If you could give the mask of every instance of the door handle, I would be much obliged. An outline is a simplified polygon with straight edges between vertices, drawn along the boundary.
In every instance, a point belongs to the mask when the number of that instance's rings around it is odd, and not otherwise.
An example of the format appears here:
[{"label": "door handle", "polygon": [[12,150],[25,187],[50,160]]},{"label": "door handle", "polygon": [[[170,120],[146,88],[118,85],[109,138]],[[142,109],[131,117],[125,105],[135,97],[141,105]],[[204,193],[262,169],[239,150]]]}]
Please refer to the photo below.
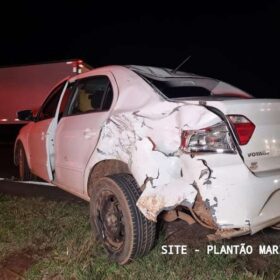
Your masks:
[{"label": "door handle", "polygon": [[91,139],[94,135],[95,137],[96,133],[90,129],[88,128],[84,130],[83,134],[85,139]]}]

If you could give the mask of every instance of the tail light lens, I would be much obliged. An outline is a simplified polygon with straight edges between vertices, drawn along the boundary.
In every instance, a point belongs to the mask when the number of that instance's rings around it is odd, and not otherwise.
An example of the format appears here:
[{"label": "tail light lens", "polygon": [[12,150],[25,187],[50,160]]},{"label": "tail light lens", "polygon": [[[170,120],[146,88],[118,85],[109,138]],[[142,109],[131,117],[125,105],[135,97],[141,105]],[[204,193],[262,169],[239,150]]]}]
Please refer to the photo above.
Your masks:
[{"label": "tail light lens", "polygon": [[181,139],[181,149],[186,152],[205,152],[228,153],[235,153],[234,145],[231,138],[230,134],[226,125],[223,121],[219,123],[214,125],[213,126],[198,130],[186,130],[182,132]]},{"label": "tail light lens", "polygon": [[252,136],[255,129],[255,125],[247,118],[241,115],[228,115],[228,117],[236,133],[237,138],[240,145],[245,145],[248,143]]}]

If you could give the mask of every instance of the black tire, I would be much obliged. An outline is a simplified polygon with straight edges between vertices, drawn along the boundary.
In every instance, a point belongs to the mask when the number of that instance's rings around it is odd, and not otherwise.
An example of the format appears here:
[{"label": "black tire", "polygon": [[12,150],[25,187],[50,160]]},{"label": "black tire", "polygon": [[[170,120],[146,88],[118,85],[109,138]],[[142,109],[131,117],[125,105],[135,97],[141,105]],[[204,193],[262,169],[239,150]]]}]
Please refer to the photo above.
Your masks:
[{"label": "black tire", "polygon": [[104,247],[109,255],[110,259],[120,264],[125,264],[136,258],[147,254],[153,247],[155,239],[156,227],[156,223],[147,220],[137,207],[136,203],[141,193],[141,191],[133,177],[128,174],[117,174],[106,177],[102,177],[90,187],[90,221],[96,238],[102,242]]},{"label": "black tire", "polygon": [[26,157],[25,151],[23,145],[20,143],[19,142],[17,150],[18,166],[19,179],[22,181],[29,181],[33,179],[33,175],[30,170],[28,164]]}]

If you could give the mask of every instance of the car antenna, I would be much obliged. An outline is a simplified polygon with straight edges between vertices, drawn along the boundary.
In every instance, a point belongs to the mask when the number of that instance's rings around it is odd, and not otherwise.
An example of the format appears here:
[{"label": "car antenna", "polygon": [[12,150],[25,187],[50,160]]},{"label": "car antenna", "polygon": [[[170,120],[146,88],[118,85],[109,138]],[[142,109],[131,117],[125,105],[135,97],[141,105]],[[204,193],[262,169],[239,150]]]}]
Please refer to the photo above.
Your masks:
[{"label": "car antenna", "polygon": [[183,62],[178,65],[175,69],[170,72],[173,73],[173,74],[177,72],[180,67],[181,69],[181,65],[182,67],[191,57],[191,55],[189,55]]}]

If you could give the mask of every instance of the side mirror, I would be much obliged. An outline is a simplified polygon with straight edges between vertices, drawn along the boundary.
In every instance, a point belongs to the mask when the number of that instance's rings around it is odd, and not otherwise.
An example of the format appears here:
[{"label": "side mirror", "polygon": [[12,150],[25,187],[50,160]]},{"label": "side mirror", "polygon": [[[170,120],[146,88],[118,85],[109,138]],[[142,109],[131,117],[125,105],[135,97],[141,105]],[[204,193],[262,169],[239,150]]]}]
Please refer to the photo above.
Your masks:
[{"label": "side mirror", "polygon": [[33,111],[31,110],[24,110],[17,112],[17,116],[19,120],[24,121],[33,121],[34,119],[33,115]]}]

